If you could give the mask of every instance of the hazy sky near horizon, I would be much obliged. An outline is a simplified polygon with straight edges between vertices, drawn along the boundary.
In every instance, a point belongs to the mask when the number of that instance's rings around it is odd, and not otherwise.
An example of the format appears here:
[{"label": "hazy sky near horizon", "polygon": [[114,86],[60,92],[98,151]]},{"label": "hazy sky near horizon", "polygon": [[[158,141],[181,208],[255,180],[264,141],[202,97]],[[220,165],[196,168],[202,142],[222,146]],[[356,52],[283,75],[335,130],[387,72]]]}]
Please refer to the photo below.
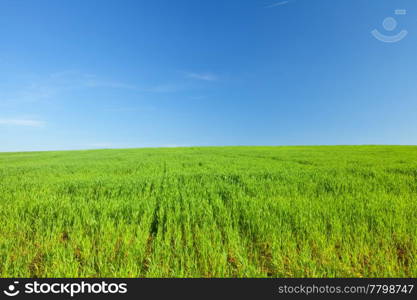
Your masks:
[{"label": "hazy sky near horizon", "polygon": [[[183,0],[122,1],[70,0],[55,1],[37,0],[0,0],[0,151],[15,151],[207,145],[288,145],[341,144],[417,144],[417,0],[285,0],[213,0],[209,1]],[[381,42],[370,33],[375,29],[387,36],[395,36],[407,29],[405,38],[395,43]],[[395,13],[396,9],[405,9],[407,14]]]}]

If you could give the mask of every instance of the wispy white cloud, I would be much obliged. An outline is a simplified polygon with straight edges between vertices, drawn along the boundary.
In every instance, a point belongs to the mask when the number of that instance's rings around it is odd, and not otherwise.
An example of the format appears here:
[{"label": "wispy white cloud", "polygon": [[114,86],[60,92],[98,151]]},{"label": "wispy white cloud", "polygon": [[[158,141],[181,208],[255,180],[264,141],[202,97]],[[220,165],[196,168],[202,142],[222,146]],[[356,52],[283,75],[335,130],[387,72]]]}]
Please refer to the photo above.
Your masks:
[{"label": "wispy white cloud", "polygon": [[47,76],[37,76],[26,80],[27,82],[16,87],[14,92],[7,94],[0,92],[0,101],[12,103],[30,103],[57,98],[69,92],[89,88],[129,89],[133,90],[138,88],[134,85],[110,79],[102,78],[96,75],[74,71],[63,71],[51,74]]},{"label": "wispy white cloud", "polygon": [[210,73],[196,73],[190,72],[186,74],[186,77],[200,80],[209,81],[214,81],[218,80],[218,76],[215,75]]},{"label": "wispy white cloud", "polygon": [[33,127],[43,127],[45,124],[45,122],[37,120],[25,119],[0,119],[0,125],[18,126]]},{"label": "wispy white cloud", "polygon": [[23,84],[20,86],[16,87],[14,91],[10,91],[9,93],[0,91],[0,102],[3,102],[3,104],[9,103],[14,104],[29,103],[33,103],[53,98],[57,96],[61,90],[59,87],[52,85],[48,85],[41,83],[35,82],[27,84]]},{"label": "wispy white cloud", "polygon": [[98,88],[105,88],[120,89],[139,90],[137,89],[139,88],[134,85],[118,81],[101,79],[96,76],[90,76],[86,77],[83,83],[85,87]]},{"label": "wispy white cloud", "polygon": [[[34,103],[54,100],[62,98],[75,91],[87,89],[113,89],[128,90],[139,93],[174,93],[182,91],[189,87],[183,82],[170,82],[158,84],[141,86],[98,76],[94,74],[85,73],[77,71],[63,71],[43,76],[32,76],[19,85],[14,86],[14,88],[7,91],[0,89],[0,105],[13,105],[25,103]],[[209,74],[204,74],[190,73],[189,76],[201,80],[215,80],[216,76]]]},{"label": "wispy white cloud", "polygon": [[286,0],[288,1],[282,1],[278,2],[265,6],[265,8],[271,8],[281,6],[289,3],[293,1],[290,0]]},{"label": "wispy white cloud", "polygon": [[143,88],[140,90],[144,92],[159,93],[171,93],[178,92],[184,90],[185,87],[183,85],[174,83],[168,83],[166,84],[162,84],[153,86],[151,87]]},{"label": "wispy white cloud", "polygon": [[194,83],[184,80],[184,77],[202,81],[215,81],[219,79],[217,75],[210,73],[182,72],[181,78],[163,83],[145,84],[141,86],[117,80],[79,71],[70,70],[68,71],[57,72],[44,76],[38,75],[22,76],[21,81],[12,86],[7,89],[0,89],[0,108],[3,107],[13,108],[19,105],[56,101],[68,99],[68,96],[75,92],[90,89],[113,89],[128,90],[135,93],[150,93],[163,94],[183,92],[194,88]]},{"label": "wispy white cloud", "polygon": [[128,83],[118,81],[113,79],[103,78],[94,74],[80,72],[78,71],[65,71],[52,74],[49,76],[50,82],[54,83],[57,85],[72,88],[98,87],[114,88],[129,89],[136,89],[136,86]]},{"label": "wispy white cloud", "polygon": [[104,111],[109,112],[115,113],[122,112],[151,112],[156,110],[156,107],[154,106],[148,105],[148,106],[126,107],[127,106],[115,107],[108,107],[104,109]]}]

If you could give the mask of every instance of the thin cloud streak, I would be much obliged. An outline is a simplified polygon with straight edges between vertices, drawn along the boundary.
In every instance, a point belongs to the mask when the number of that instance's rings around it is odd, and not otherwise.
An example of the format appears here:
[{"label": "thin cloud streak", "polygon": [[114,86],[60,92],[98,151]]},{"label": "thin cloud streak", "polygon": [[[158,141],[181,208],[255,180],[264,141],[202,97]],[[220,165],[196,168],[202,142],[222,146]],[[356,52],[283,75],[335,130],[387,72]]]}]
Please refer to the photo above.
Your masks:
[{"label": "thin cloud streak", "polygon": [[36,120],[26,119],[0,119],[0,125],[16,126],[33,127],[43,127],[45,124],[45,122]]},{"label": "thin cloud streak", "polygon": [[212,74],[208,73],[188,73],[185,75],[189,78],[191,78],[206,81],[214,81],[218,80],[218,77]]},{"label": "thin cloud streak", "polygon": [[[188,87],[183,84],[173,83],[163,83],[151,86],[140,86],[110,79],[102,78],[97,75],[75,71],[64,71],[51,74],[45,77],[39,77],[31,80],[27,83],[15,88],[15,92],[7,93],[0,91],[0,102],[9,104],[34,103],[44,101],[48,101],[52,99],[58,99],[72,92],[87,89],[108,89],[129,90],[138,93],[174,93],[185,90]],[[218,79],[213,74],[204,74],[190,73],[189,76],[197,79],[211,81]]]},{"label": "thin cloud streak", "polygon": [[266,8],[272,8],[284,5],[289,3],[292,1],[287,0],[289,1],[283,1],[275,3],[272,4],[265,7]]},{"label": "thin cloud streak", "polygon": [[57,98],[69,92],[85,89],[94,88],[122,89],[129,90],[139,90],[136,86],[122,82],[112,80],[104,79],[92,74],[89,74],[76,71],[64,71],[51,74],[47,76],[31,79],[29,83],[17,88],[15,93],[7,95],[0,93],[0,100],[9,103],[32,103]]}]

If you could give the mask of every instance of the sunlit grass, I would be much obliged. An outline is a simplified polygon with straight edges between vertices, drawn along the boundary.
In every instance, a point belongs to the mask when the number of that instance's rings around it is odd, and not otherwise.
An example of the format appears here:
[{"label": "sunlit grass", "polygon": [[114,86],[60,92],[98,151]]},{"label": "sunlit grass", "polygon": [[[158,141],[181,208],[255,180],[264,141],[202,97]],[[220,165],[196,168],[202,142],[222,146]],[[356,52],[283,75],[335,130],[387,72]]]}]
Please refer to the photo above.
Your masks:
[{"label": "sunlit grass", "polygon": [[339,146],[335,147],[226,147],[110,150],[32,153],[0,153],[0,277],[315,277],[417,277],[417,146]]}]

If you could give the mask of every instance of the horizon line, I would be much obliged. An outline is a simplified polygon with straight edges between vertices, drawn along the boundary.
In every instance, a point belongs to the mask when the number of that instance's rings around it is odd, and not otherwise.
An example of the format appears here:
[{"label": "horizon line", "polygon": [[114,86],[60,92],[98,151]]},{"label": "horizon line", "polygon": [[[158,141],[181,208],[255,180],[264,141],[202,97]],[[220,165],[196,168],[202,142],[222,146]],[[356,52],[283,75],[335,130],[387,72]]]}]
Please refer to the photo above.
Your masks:
[{"label": "horizon line", "polygon": [[297,144],[275,145],[262,145],[242,144],[240,145],[206,145],[172,146],[155,146],[133,147],[113,147],[105,148],[107,147],[99,148],[71,149],[62,149],[40,150],[26,150],[8,151],[4,151],[0,150],[0,154],[7,154],[30,153],[59,152],[72,152],[91,151],[114,150],[130,150],[153,149],[158,149],[199,148],[223,148],[230,147],[228,148],[247,147],[362,147],[367,146],[384,147],[416,147],[417,144]]}]

